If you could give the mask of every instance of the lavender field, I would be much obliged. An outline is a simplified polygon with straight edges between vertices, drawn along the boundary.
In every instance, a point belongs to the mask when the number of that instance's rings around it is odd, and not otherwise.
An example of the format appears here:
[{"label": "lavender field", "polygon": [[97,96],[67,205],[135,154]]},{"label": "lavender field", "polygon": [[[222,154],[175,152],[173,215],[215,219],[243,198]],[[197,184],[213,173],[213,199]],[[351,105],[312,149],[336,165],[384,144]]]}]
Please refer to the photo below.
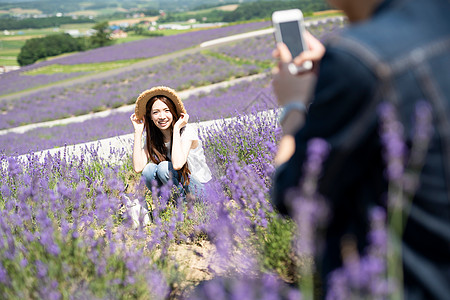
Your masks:
[{"label": "lavender field", "polygon": [[25,72],[50,65],[60,64],[61,65],[72,65],[90,63],[94,63],[154,57],[195,46],[205,41],[235,34],[242,33],[263,28],[269,26],[270,22],[256,22],[199,31],[190,32],[173,36],[158,37],[100,48],[95,49],[84,52],[51,60],[38,63],[24,67],[19,70],[6,73],[0,75],[0,95],[17,92],[25,88],[29,88],[62,80],[79,76],[84,74],[77,73],[46,75],[24,75]]},{"label": "lavender field", "polygon": [[[29,152],[40,151],[66,145],[72,145],[132,133],[132,127],[129,117],[133,110],[128,112],[114,113],[107,117],[97,118],[78,123],[49,127],[43,127],[28,131],[22,134],[12,133],[0,135],[0,142],[3,152],[8,155],[17,154],[25,154]],[[191,116],[191,122],[198,122],[226,118],[258,111],[276,108],[276,102],[270,84],[270,76],[264,78],[235,85],[226,89],[221,89],[205,94],[201,93],[184,100],[185,106]]]},{"label": "lavender field", "polygon": [[[333,273],[329,281],[319,283],[327,287],[328,295],[322,295],[311,287],[316,273],[313,257],[317,251],[314,241],[320,238],[317,229],[326,222],[331,212],[315,188],[329,150],[325,140],[313,139],[308,146],[308,158],[305,164],[305,177],[292,194],[295,214],[292,219],[282,217],[274,210],[270,201],[271,180],[274,170],[274,158],[281,135],[277,114],[258,114],[258,112],[277,108],[269,74],[263,78],[193,95],[183,101],[193,123],[234,117],[233,122],[201,128],[200,136],[213,177],[200,196],[183,198],[169,187],[147,189],[140,175],[133,171],[130,154],[123,149],[111,148],[108,158],[101,157],[96,147],[85,148],[80,156],[69,156],[66,151],[55,155],[32,152],[132,133],[131,112],[112,113],[108,116],[66,125],[36,128],[22,134],[10,133],[0,136],[0,299],[307,299],[324,296],[328,299],[385,299],[391,296],[398,284],[387,276],[387,234],[385,226],[386,214],[383,208],[375,207],[371,217],[372,230],[366,255],[346,260],[342,268]],[[264,36],[234,43],[101,80],[64,88],[55,87],[48,91],[12,101],[1,101],[0,129],[13,128],[20,125],[59,119],[132,104],[140,92],[152,86],[163,84],[181,90],[259,73],[268,73],[274,44],[271,36]],[[189,47],[201,40],[231,34],[231,27],[204,36],[199,32],[156,55]],[[324,22],[314,25],[316,36],[324,37],[342,24]],[[138,207],[136,203],[143,207],[138,224],[132,220],[131,207]],[[89,56],[79,55],[69,59],[65,63],[87,62]],[[235,27],[242,31],[263,27],[268,23]],[[99,50],[97,61],[109,55]],[[389,107],[384,109],[387,121],[391,120]],[[142,224],[148,216],[149,224]]]},{"label": "lavender field", "polygon": [[[118,107],[127,104],[133,104],[140,92],[152,86],[161,85],[170,86],[178,90],[182,90],[197,86],[206,85],[236,77],[255,74],[261,71],[257,65],[238,65],[218,59],[208,55],[197,54],[175,59],[146,68],[123,73],[106,79],[92,80],[85,84],[79,84],[69,87],[55,87],[51,89],[29,95],[25,98],[2,101],[0,108],[3,112],[0,124],[0,129],[16,127],[22,125],[65,118]],[[206,68],[202,66],[214,66],[214,68]]]},{"label": "lavender field", "polygon": [[[149,67],[137,69],[101,79],[90,80],[88,84],[78,84],[68,87],[56,87],[40,92],[36,92],[21,98],[0,101],[0,109],[2,116],[0,123],[0,129],[11,128],[27,124],[65,118],[118,107],[127,104],[132,104],[139,93],[150,86],[159,85],[167,85],[179,90],[206,85],[235,78],[268,71],[273,64],[271,57],[271,52],[273,48],[273,38],[268,35],[263,37],[259,37],[243,40],[230,45],[225,45],[213,50],[178,58]],[[326,25],[333,31],[343,25],[339,23],[322,23],[309,27],[320,39],[326,31],[320,28]],[[29,87],[30,83],[15,79],[13,85]],[[5,85],[9,85],[7,81],[2,81]]]},{"label": "lavender field", "polygon": [[[204,193],[198,198],[179,199],[170,189],[153,187],[147,194],[144,183],[131,170],[131,159],[125,152],[111,151],[111,157],[118,156],[123,163],[117,165],[96,157],[96,148],[85,149],[84,157],[94,157],[91,161],[48,155],[42,158],[32,155],[22,160],[2,155],[1,162],[8,167],[1,170],[0,224],[3,243],[0,254],[0,295],[5,298],[69,299],[77,298],[196,299],[262,299],[263,295],[275,299],[310,299],[314,292],[311,287],[314,266],[311,262],[316,224],[323,222],[327,215],[326,205],[311,187],[320,175],[320,162],[326,158],[327,146],[323,140],[311,140],[305,183],[310,187],[299,186],[296,210],[299,214],[291,220],[280,218],[269,203],[274,154],[280,135],[276,117],[261,117],[241,116],[236,121],[218,129],[209,129],[201,133],[209,165],[213,172],[213,180],[206,185]],[[365,295],[367,299],[382,299],[390,294],[385,275],[386,232],[384,228],[385,213],[380,207],[373,211],[373,237],[367,257],[362,257],[360,262],[351,261],[333,274],[329,283],[330,299],[345,299],[349,295]],[[135,199],[150,209],[151,223],[147,226],[135,226],[123,205],[130,205],[127,199]],[[203,261],[200,275],[196,270],[199,256]],[[127,183],[133,188],[124,188]]]}]

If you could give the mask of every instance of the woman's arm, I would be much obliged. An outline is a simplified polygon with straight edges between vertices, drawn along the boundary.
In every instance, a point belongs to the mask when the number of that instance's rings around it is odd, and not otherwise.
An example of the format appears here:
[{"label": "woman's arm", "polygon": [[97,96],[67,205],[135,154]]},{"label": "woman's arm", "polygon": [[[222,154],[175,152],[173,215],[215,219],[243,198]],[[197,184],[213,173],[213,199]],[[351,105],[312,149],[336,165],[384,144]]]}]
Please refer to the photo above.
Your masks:
[{"label": "woman's arm", "polygon": [[143,149],[142,144],[142,137],[145,126],[145,120],[138,120],[133,113],[130,118],[134,128],[134,142],[132,159],[133,167],[134,171],[138,173],[142,171],[147,163],[148,159],[148,153],[147,149]]},{"label": "woman's arm", "polygon": [[195,141],[191,140],[182,140],[181,137],[180,131],[182,127],[186,126],[189,119],[189,115],[182,113],[178,121],[174,124],[173,133],[173,140],[171,158],[173,167],[175,170],[179,170],[183,167],[187,160],[188,155],[190,150],[193,146]]}]

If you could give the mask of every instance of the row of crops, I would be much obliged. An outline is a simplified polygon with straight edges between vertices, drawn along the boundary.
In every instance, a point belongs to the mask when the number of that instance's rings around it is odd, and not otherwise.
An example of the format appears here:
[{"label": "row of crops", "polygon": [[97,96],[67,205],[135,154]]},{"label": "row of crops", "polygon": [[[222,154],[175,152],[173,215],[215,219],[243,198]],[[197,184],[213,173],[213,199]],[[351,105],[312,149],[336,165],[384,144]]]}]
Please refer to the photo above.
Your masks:
[{"label": "row of crops", "polygon": [[[321,291],[312,289],[312,282],[316,281],[313,261],[316,224],[324,222],[329,212],[326,205],[313,189],[306,194],[300,185],[295,197],[297,215],[292,220],[280,217],[270,203],[271,178],[274,171],[273,160],[281,133],[276,115],[254,114],[258,111],[277,107],[268,76],[203,93],[194,94],[183,101],[193,121],[213,120],[234,116],[234,121],[220,126],[202,127],[200,135],[213,176],[201,197],[182,199],[169,186],[147,190],[139,175],[132,170],[130,153],[111,147],[110,159],[101,158],[96,147],[85,148],[79,156],[69,156],[64,151],[55,155],[29,153],[38,150],[96,140],[131,133],[129,112],[116,112],[112,109],[132,103],[141,91],[155,85],[166,85],[183,90],[269,71],[273,63],[270,55],[274,45],[272,36],[260,36],[96,80],[62,87],[57,86],[0,102],[1,115],[0,128],[5,129],[105,110],[112,110],[108,116],[60,126],[35,128],[22,134],[10,133],[0,135],[1,155],[0,186],[0,299],[293,299],[321,297]],[[353,259],[320,285],[326,286],[330,299],[368,298],[381,299],[388,296],[392,286],[385,278],[385,248],[384,211],[375,208],[372,216],[373,238],[366,255],[357,261]],[[268,24],[257,23],[233,32],[229,28],[219,30],[209,37],[206,31],[198,36],[170,36],[172,48],[149,38],[147,47],[156,47],[160,55],[193,46],[204,40],[239,32],[263,27]],[[71,64],[97,62],[107,59],[130,59],[122,48],[106,48],[86,58],[83,53],[62,59],[57,63]],[[327,146],[320,140],[313,140],[309,146],[314,154],[309,163],[306,181],[313,186],[321,169],[317,161],[325,159]],[[149,208],[150,225],[134,227],[126,208],[126,196]],[[31,75],[11,74],[9,92],[19,92],[20,81],[23,88],[60,80],[52,75],[38,84]],[[343,23],[321,22],[308,29],[321,38]],[[20,158],[11,154],[29,154]]]}]

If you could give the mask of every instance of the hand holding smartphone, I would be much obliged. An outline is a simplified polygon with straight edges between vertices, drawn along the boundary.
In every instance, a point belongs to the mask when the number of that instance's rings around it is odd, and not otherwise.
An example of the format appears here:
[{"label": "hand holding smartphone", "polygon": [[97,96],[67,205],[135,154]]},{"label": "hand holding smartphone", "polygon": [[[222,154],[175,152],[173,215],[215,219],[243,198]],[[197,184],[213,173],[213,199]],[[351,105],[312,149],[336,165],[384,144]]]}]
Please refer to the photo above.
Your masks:
[{"label": "hand holding smartphone", "polygon": [[[302,52],[308,49],[307,45],[303,36],[304,28],[302,12],[298,9],[293,9],[289,10],[275,11],[272,15],[272,21],[275,32],[275,41],[285,43],[294,59],[296,57]],[[300,67],[291,62],[288,66],[289,72],[294,75],[304,71],[311,70],[313,66],[312,61],[305,61]]]}]

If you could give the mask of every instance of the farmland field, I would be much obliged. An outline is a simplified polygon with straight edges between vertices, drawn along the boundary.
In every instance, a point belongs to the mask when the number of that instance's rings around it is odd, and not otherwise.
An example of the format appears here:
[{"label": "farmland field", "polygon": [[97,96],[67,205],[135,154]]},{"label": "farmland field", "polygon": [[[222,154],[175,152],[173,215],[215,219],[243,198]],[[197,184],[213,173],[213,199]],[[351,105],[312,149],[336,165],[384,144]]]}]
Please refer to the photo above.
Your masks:
[{"label": "farmland field", "polygon": [[[21,68],[20,70],[7,73],[1,75],[0,88],[0,95],[21,91],[26,86],[22,83],[27,82],[26,87],[29,88],[59,81],[54,74],[46,77],[41,75],[34,77],[23,75],[23,73],[32,70],[55,64],[72,65],[91,63],[111,62],[121,60],[152,58],[168,53],[182,50],[183,49],[193,47],[204,41],[238,33],[246,32],[257,29],[263,28],[269,24],[266,22],[259,22],[257,23],[240,24],[232,26],[217,28],[204,31],[194,31],[178,35],[174,38],[170,36],[159,37],[99,48],[38,63]],[[60,80],[81,75],[74,72],[70,74],[64,74]]]},{"label": "farmland field", "polygon": [[[183,34],[104,48],[88,53],[75,54],[38,64],[0,76],[0,139],[0,299],[230,299],[309,299],[314,292],[310,287],[314,278],[310,237],[315,233],[294,220],[316,218],[313,222],[324,221],[328,208],[309,186],[310,197],[300,203],[306,208],[293,219],[283,218],[273,209],[270,200],[271,180],[274,170],[274,157],[281,135],[277,114],[263,113],[278,108],[271,86],[270,69],[276,64],[270,56],[274,45],[272,35],[260,36],[206,49],[196,49],[199,43],[210,39],[263,28],[268,24],[261,22]],[[199,196],[185,195],[167,186],[146,188],[140,175],[133,171],[130,150],[132,142],[126,147],[111,146],[106,158],[96,146],[82,147],[78,156],[69,156],[66,151],[72,145],[126,135],[133,131],[129,118],[135,98],[144,90],[157,85],[168,85],[179,91],[188,91],[202,86],[204,90],[183,99],[192,123],[234,117],[230,122],[201,127],[199,133],[213,177]],[[313,187],[320,172],[320,160],[327,156],[324,141],[314,139],[309,145],[316,155],[309,163],[317,168],[305,175]],[[343,26],[342,22],[321,22],[308,29],[320,39]],[[86,121],[52,126],[38,126],[42,121],[57,121],[74,116],[88,116]],[[371,283],[385,285],[381,260],[380,267],[370,269]],[[374,211],[373,230],[382,230],[384,215]],[[226,82],[241,77],[237,84],[208,89],[212,84]],[[22,133],[6,132],[26,124],[37,126]],[[131,216],[131,207],[143,207],[136,223]],[[39,150],[68,146],[54,155]],[[382,245],[371,245],[372,253],[383,253]],[[159,56],[149,65],[138,65],[144,60]],[[374,295],[382,298],[388,296],[383,289]],[[82,82],[69,84],[75,77],[86,79]],[[100,111],[111,112],[100,117],[92,113]],[[250,81],[248,77],[256,74],[262,75]],[[343,275],[335,280],[345,281],[349,279]],[[184,55],[163,59],[180,52]],[[366,272],[363,266],[355,272]],[[14,92],[16,97],[5,97]],[[147,217],[150,223],[142,224]]]}]

